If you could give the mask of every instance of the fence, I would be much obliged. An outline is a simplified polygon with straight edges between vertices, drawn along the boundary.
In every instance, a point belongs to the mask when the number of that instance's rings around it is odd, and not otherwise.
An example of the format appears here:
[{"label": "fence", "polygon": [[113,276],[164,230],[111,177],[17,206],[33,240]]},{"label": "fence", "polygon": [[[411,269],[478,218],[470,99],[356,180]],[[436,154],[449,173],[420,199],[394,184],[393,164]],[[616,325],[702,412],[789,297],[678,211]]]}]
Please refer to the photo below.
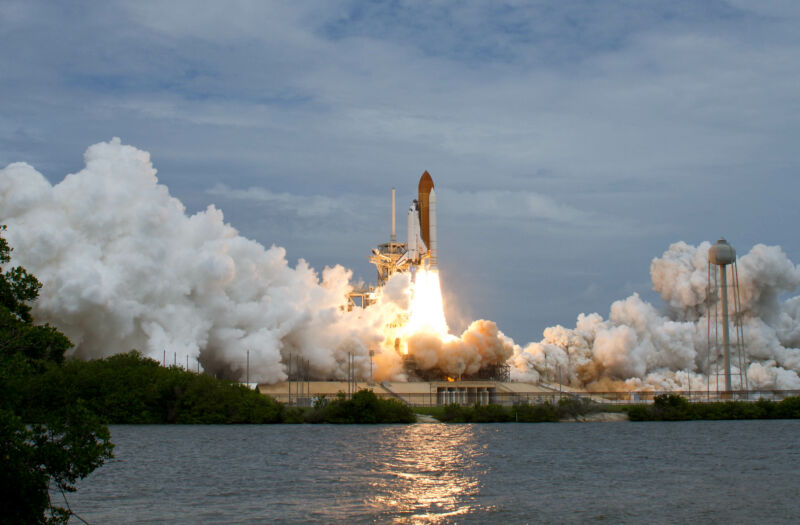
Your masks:
[{"label": "fence", "polygon": [[[707,391],[644,391],[622,392],[538,392],[516,393],[491,391],[487,396],[455,398],[439,395],[433,390],[429,393],[400,393],[396,394],[376,393],[377,397],[385,399],[397,399],[411,406],[425,407],[446,405],[452,402],[463,405],[484,404],[488,403],[509,406],[525,404],[557,403],[560,398],[587,399],[599,404],[651,404],[656,396],[664,394],[678,395],[697,403],[728,401],[756,401],[760,399],[779,401],[787,397],[800,396],[800,390],[760,390],[723,392]],[[290,399],[287,394],[274,396],[278,401],[298,406],[311,406],[320,396],[308,393],[298,394],[293,393]],[[346,398],[351,397],[345,393]]]}]

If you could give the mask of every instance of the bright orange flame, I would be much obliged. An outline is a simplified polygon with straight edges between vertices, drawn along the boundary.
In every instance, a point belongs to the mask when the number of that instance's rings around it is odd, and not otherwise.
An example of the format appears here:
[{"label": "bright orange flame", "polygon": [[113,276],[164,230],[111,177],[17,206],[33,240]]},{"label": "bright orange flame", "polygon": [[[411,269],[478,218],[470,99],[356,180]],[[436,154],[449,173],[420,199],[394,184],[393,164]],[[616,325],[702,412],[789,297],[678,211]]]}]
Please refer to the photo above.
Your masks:
[{"label": "bright orange flame", "polygon": [[450,335],[444,313],[439,274],[437,270],[427,270],[420,268],[416,273],[415,281],[412,286],[412,294],[409,321],[404,330],[405,335],[421,332],[433,333],[440,336],[441,340],[449,340],[455,337]]}]

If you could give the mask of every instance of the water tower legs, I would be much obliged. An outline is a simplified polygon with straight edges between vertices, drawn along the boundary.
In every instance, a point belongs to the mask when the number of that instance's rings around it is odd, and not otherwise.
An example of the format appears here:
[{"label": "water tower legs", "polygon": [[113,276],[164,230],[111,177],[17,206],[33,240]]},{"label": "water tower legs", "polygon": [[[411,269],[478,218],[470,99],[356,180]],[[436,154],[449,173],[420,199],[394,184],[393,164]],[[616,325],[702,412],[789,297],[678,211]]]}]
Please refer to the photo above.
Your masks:
[{"label": "water tower legs", "polygon": [[731,378],[730,349],[728,318],[728,297],[727,274],[727,265],[720,265],[721,277],[721,282],[720,291],[722,307],[722,321],[723,353],[723,364],[725,376],[725,391],[729,393],[732,389]]}]

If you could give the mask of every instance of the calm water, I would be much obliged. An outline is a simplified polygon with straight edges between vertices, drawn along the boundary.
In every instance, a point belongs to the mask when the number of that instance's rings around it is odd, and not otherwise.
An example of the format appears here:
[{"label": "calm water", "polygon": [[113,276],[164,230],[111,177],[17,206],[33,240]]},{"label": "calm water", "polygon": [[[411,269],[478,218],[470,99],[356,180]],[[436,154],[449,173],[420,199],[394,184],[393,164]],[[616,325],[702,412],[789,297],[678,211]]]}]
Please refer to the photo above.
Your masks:
[{"label": "calm water", "polygon": [[800,517],[800,421],[746,421],[738,422],[520,424],[372,426],[113,426],[116,458],[85,479],[70,499],[73,510],[93,524],[154,523],[429,523],[549,523],[582,522],[629,523],[797,523]]}]

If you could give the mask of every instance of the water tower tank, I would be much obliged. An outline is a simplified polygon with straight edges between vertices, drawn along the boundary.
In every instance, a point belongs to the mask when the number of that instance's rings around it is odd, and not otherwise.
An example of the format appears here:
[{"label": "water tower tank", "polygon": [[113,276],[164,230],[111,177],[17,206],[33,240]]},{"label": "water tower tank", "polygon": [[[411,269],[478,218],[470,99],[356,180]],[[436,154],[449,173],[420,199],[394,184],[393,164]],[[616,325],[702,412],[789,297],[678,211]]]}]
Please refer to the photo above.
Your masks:
[{"label": "water tower tank", "polygon": [[720,238],[715,245],[711,246],[708,252],[708,258],[710,263],[720,266],[731,264],[736,260],[736,254],[735,250],[724,238]]}]

